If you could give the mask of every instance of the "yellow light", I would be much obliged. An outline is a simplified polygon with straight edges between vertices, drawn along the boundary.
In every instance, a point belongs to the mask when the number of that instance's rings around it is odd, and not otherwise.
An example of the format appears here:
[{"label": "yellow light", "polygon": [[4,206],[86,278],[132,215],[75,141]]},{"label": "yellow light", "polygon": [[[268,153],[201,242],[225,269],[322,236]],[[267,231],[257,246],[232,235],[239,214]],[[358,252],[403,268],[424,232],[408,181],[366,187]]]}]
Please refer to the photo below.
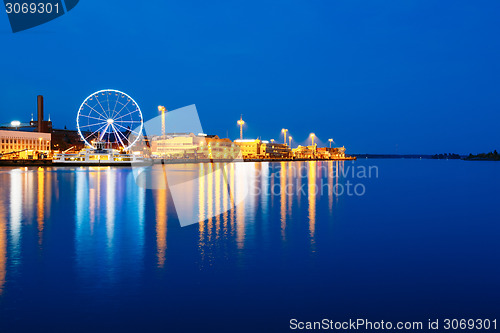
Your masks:
[{"label": "yellow light", "polygon": [[161,112],[165,112],[166,110],[166,108],[165,107],[160,105],[159,107],[158,105],[158,111]]}]

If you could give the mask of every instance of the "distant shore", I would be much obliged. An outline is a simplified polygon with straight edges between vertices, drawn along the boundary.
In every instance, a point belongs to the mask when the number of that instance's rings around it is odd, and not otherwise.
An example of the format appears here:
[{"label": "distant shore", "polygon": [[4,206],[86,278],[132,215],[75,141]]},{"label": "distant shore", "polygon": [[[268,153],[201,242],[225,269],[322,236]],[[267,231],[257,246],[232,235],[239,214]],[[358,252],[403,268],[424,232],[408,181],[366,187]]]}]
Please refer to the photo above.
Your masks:
[{"label": "distant shore", "polygon": [[493,152],[486,153],[476,154],[478,155],[469,154],[469,156],[468,156],[463,159],[470,161],[500,161],[500,156],[496,150]]},{"label": "distant shore", "polygon": [[359,159],[432,159],[434,155],[410,154],[358,154],[352,154],[352,156],[354,156],[358,158]]}]

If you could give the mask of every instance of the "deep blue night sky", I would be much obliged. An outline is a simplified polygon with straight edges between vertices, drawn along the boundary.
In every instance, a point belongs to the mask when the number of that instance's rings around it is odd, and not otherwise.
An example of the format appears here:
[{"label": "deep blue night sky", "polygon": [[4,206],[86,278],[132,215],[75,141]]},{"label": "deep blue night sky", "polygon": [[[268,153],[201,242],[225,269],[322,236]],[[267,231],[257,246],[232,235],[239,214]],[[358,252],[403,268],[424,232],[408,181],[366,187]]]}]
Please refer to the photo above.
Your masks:
[{"label": "deep blue night sky", "polygon": [[330,137],[353,153],[473,153],[499,149],[500,71],[500,1],[354,1],[350,0],[222,1],[167,1],[83,0],[69,13],[49,23],[24,32],[12,34],[3,5],[0,17],[1,60],[0,123],[16,120],[27,121],[36,110],[36,94],[44,94],[46,101],[46,114],[50,113],[55,127],[75,128],[77,108],[87,95],[101,89],[112,88],[124,91],[137,100],[146,120],[156,116],[158,103],[170,110],[196,103],[205,132],[235,138],[239,135],[236,121],[242,113],[247,125],[244,136],[280,139],[280,128],[287,127],[297,143],[304,143],[309,133],[314,132],[325,144]]}]

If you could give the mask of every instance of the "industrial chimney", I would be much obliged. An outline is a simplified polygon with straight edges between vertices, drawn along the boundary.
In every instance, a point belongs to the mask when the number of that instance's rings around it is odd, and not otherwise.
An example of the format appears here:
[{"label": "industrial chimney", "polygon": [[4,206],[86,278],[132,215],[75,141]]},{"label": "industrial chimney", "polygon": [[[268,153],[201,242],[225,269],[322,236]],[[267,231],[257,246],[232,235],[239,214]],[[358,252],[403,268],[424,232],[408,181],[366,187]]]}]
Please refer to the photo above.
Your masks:
[{"label": "industrial chimney", "polygon": [[42,94],[37,96],[38,114],[38,120],[37,118],[38,124],[38,132],[43,132],[43,122],[44,114],[43,116],[44,111],[43,98]]}]

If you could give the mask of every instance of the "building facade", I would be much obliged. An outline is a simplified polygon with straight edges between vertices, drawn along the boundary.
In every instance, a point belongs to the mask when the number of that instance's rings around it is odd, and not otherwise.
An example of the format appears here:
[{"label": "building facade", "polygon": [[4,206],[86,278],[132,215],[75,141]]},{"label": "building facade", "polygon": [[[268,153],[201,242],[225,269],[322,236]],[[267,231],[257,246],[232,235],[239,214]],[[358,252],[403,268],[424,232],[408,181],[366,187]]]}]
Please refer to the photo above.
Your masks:
[{"label": "building facade", "polygon": [[0,130],[0,154],[2,154],[2,158],[22,158],[33,159],[40,158],[44,155],[48,154],[51,150],[51,133],[28,132],[9,130]]},{"label": "building facade", "polygon": [[288,146],[287,144],[272,142],[262,141],[262,143],[260,146],[260,152],[259,157],[264,158],[289,158],[291,155],[291,150]]},{"label": "building facade", "polygon": [[196,135],[192,133],[184,133],[182,134],[169,134],[160,137],[156,137],[151,140],[151,155],[162,158],[183,159],[227,159],[232,160],[239,157],[240,147],[227,138],[220,138],[216,135]]},{"label": "building facade", "polygon": [[200,145],[198,149],[198,158],[211,159],[227,159],[234,160],[240,156],[240,147],[227,138],[219,138],[217,135],[205,137],[205,141],[200,142]]},{"label": "building facade", "polygon": [[261,142],[258,138],[254,140],[235,140],[234,142],[239,148],[241,152],[241,154],[243,158],[258,158],[261,152]]},{"label": "building facade", "polygon": [[317,156],[318,158],[327,159],[341,159],[345,158],[345,151],[346,151],[345,147],[331,148],[325,147],[327,148],[317,148]]},{"label": "building facade", "polygon": [[206,138],[197,136],[192,133],[181,133],[177,134],[168,134],[164,136],[153,138],[151,142],[151,155],[166,158],[191,158],[196,156],[196,153],[201,141],[203,142]]},{"label": "building facade", "polygon": [[312,159],[316,157],[317,147],[316,145],[308,146],[303,146],[299,145],[298,147],[292,150],[293,156],[294,158],[303,159]]}]

